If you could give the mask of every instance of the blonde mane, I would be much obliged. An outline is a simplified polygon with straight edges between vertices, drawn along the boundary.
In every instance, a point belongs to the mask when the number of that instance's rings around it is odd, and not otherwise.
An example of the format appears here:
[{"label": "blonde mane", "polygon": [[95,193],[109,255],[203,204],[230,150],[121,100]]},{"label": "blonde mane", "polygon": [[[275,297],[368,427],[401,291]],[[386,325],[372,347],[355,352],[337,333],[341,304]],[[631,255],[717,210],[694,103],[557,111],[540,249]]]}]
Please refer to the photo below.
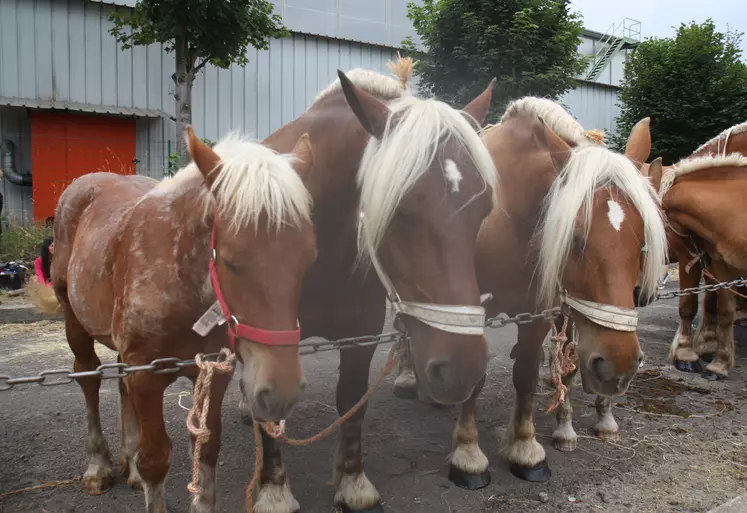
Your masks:
[{"label": "blonde mane", "polygon": [[666,172],[662,178],[659,190],[659,196],[663,197],[675,183],[676,179],[682,176],[706,169],[730,167],[747,167],[747,157],[739,153],[735,152],[727,155],[709,155],[684,159],[673,166]]},{"label": "blonde mane", "polygon": [[[728,139],[733,135],[736,135],[741,133],[747,131],[747,122],[743,122],[726,129],[716,136],[696,149],[693,153],[697,154],[704,151],[715,144],[716,148],[716,155],[726,156],[726,147],[728,143]],[[712,154],[712,150],[708,152]]]},{"label": "blonde mane", "polygon": [[657,288],[659,275],[667,253],[667,245],[664,227],[657,196],[648,180],[644,180],[628,158],[597,145],[585,145],[573,149],[568,163],[554,182],[545,202],[540,240],[540,256],[538,265],[539,283],[539,302],[545,307],[551,306],[555,300],[565,265],[573,242],[575,224],[579,212],[585,212],[585,229],[587,238],[591,225],[592,207],[595,193],[601,188],[615,187],[628,197],[643,219],[646,249],[641,287],[643,296],[652,297]]},{"label": "blonde mane", "polygon": [[[359,233],[359,257],[366,259],[368,254],[361,238],[365,236],[375,252],[381,242],[397,207],[412,187],[427,171],[436,157],[440,145],[449,138],[457,142],[471,158],[486,186],[495,190],[497,174],[492,158],[477,132],[479,125],[464,113],[434,99],[420,99],[407,94],[387,104],[391,113],[382,139],[371,138],[363,155],[358,175],[361,196],[360,209],[366,220],[365,233]],[[391,119],[398,119],[396,126],[392,126]]]},{"label": "blonde mane", "polygon": [[[216,209],[221,219],[230,220],[229,227],[235,231],[252,224],[257,228],[261,213],[266,213],[268,220],[268,230],[278,230],[285,225],[299,226],[303,222],[311,222],[311,197],[302,180],[292,165],[294,157],[289,154],[280,154],[261,144],[237,133],[231,133],[214,145],[213,150],[221,158],[222,166],[210,189],[200,186],[205,218],[209,218]],[[163,194],[180,190],[187,184],[205,180],[194,162],[189,163],[172,177],[163,179],[148,195]]]},{"label": "blonde mane", "polygon": [[550,99],[535,97],[524,97],[510,103],[501,119],[501,123],[508,119],[522,115],[541,117],[546,124],[551,129],[568,144],[581,146],[591,144],[604,145],[604,133],[598,130],[585,131],[580,123],[558,103]]}]

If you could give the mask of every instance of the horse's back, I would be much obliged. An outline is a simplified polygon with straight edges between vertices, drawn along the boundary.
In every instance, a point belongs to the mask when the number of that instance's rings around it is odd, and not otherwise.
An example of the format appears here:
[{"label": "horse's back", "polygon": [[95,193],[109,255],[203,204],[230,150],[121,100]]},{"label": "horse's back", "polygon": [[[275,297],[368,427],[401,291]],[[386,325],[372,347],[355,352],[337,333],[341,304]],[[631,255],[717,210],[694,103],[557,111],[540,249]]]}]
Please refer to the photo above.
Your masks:
[{"label": "horse's back", "polygon": [[134,205],[159,182],[154,179],[142,176],[124,176],[111,173],[92,173],[77,179],[63,192],[58,203],[55,222],[55,255],[52,266],[53,285],[60,298],[70,306],[83,327],[93,336],[109,334],[113,301],[111,278],[111,270],[122,223]]}]

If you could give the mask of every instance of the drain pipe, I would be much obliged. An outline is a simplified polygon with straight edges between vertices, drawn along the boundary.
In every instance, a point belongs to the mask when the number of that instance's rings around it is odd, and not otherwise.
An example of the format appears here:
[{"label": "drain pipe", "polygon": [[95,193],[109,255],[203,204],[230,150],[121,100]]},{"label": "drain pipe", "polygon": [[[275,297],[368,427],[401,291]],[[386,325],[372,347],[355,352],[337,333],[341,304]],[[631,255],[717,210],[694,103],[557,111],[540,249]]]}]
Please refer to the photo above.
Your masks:
[{"label": "drain pipe", "polygon": [[0,168],[3,172],[6,179],[10,182],[16,185],[29,187],[32,186],[32,174],[22,174],[17,171],[15,167],[15,148],[12,141],[5,139],[0,145]]}]

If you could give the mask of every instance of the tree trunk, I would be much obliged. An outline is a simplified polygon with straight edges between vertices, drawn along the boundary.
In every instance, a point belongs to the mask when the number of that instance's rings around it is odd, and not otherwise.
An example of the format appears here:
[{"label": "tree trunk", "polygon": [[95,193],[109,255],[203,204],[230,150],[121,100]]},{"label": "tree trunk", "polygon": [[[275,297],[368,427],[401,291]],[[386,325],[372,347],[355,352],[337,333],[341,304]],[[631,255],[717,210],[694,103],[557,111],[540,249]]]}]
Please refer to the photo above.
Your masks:
[{"label": "tree trunk", "polygon": [[173,77],[175,84],[176,116],[176,150],[179,155],[179,167],[181,168],[187,165],[190,160],[186,146],[185,133],[186,126],[192,122],[192,89],[195,77],[194,70],[194,60],[189,54],[187,39],[179,36],[176,40],[175,49],[176,71]]}]

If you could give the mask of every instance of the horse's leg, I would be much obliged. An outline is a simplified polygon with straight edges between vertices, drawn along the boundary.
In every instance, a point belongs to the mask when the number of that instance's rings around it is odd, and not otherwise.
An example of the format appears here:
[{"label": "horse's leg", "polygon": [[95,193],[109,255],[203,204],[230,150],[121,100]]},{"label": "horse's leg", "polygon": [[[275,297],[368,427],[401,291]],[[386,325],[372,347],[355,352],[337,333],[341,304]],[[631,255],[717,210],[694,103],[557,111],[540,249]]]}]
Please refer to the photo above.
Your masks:
[{"label": "horse's leg", "polygon": [[[132,402],[124,380],[119,380],[119,389],[120,395],[119,400],[118,419],[118,430],[120,437],[120,451],[118,469],[121,475],[128,475],[128,484],[134,488],[141,488],[142,484],[141,479],[135,464],[135,457],[137,452],[138,438],[138,425],[137,420]],[[118,361],[121,361],[121,357],[118,357]]]},{"label": "horse's leg", "polygon": [[703,311],[698,322],[693,339],[693,345],[695,352],[699,354],[704,360],[711,361],[713,355],[716,351],[718,343],[717,330],[718,308],[718,297],[716,291],[706,292],[703,303]]},{"label": "horse's leg", "polygon": [[517,343],[512,350],[511,357],[515,359],[513,370],[513,381],[516,391],[515,407],[502,446],[502,452],[507,459],[512,473],[519,478],[534,482],[544,482],[550,479],[551,472],[545,458],[545,449],[536,441],[533,420],[533,398],[536,388],[543,340],[548,331],[546,322],[536,322],[519,326]]},{"label": "horse's leg", "polygon": [[[339,444],[335,455],[334,472],[334,480],[338,487],[335,497],[335,504],[339,505],[343,511],[370,512],[382,511],[379,492],[364,474],[361,437],[361,429],[367,405],[363,405],[357,413],[341,425]],[[337,390],[337,410],[341,416],[352,408],[365,393],[368,387],[369,366],[376,347],[362,347],[340,351],[340,373]]]},{"label": "horse's leg", "polygon": [[300,505],[292,494],[282,461],[280,447],[278,441],[267,435],[264,430],[260,429],[263,447],[263,465],[259,480],[259,491],[253,507],[253,513],[296,513],[300,511]]},{"label": "horse's leg", "polygon": [[135,463],[145,493],[146,509],[147,513],[166,513],[165,496],[165,480],[169,470],[172,444],[165,427],[163,408],[163,400],[164,392],[171,381],[171,377],[153,374],[149,372],[137,372],[126,377],[129,396],[136,414],[138,426],[138,448],[135,458]]},{"label": "horse's leg", "polygon": [[612,413],[612,406],[610,397],[597,396],[595,403],[596,410],[598,415],[598,421],[592,428],[593,433],[599,438],[605,441],[615,441],[619,439],[619,427]]},{"label": "horse's leg", "polygon": [[490,473],[488,469],[488,459],[480,448],[478,442],[478,434],[476,420],[476,402],[485,382],[485,377],[476,386],[471,397],[463,405],[452,437],[452,452],[449,459],[450,463],[449,478],[457,486],[471,490],[481,489],[490,484]]},{"label": "horse's leg", "polygon": [[729,370],[733,367],[735,354],[734,333],[734,324],[736,316],[736,298],[730,289],[719,289],[717,292],[718,313],[717,322],[717,346],[713,361],[708,364],[703,375],[707,379],[712,380],[723,379],[728,376]]},{"label": "horse's leg", "polygon": [[[88,429],[87,444],[88,467],[83,477],[83,483],[89,494],[99,494],[111,487],[114,481],[110,456],[101,428],[99,404],[99,391],[101,383],[101,377],[92,377],[76,378],[84,393],[87,411],[87,425]],[[94,340],[84,329],[67,303],[63,301],[66,335],[70,347],[75,356],[74,368],[76,372],[95,370],[101,363],[95,352]]]},{"label": "horse's leg", "polygon": [[[221,410],[225,392],[232,378],[232,373],[223,373],[215,372],[210,387],[210,406],[206,420],[206,426],[210,434],[208,439],[201,447],[199,463],[199,484],[200,492],[191,503],[190,513],[214,513],[216,509],[216,467],[220,449],[222,428],[221,417]],[[195,435],[190,435],[192,452],[190,456],[194,455],[194,446],[196,439]]]},{"label": "horse's leg", "polygon": [[[700,372],[699,355],[694,351],[692,341],[692,323],[698,309],[698,296],[689,294],[679,298],[679,309],[680,323],[670,347],[669,360],[678,370],[685,372]],[[680,265],[680,289],[695,287],[699,284],[702,272],[701,262],[695,262],[689,272],[685,272],[681,260]]]},{"label": "horse's leg", "polygon": [[564,402],[559,405],[556,414],[557,426],[552,435],[553,442],[554,446],[557,450],[567,452],[575,450],[577,446],[577,435],[573,427],[572,413],[573,415],[572,399],[573,381],[578,371],[573,371],[562,378],[562,383],[567,389],[567,394]]}]

